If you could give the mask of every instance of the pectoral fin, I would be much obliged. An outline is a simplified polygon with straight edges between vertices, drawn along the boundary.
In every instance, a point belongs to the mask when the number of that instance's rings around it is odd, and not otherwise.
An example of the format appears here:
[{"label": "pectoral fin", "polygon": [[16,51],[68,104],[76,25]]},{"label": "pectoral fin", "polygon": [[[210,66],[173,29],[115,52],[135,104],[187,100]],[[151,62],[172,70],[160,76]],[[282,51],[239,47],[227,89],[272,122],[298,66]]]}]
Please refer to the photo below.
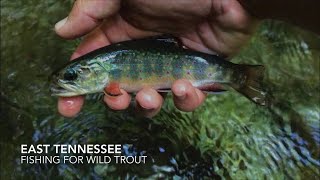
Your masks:
[{"label": "pectoral fin", "polygon": [[113,82],[109,83],[104,89],[104,93],[107,95],[112,96],[117,96],[122,95],[121,91],[120,90],[119,83]]},{"label": "pectoral fin", "polygon": [[162,93],[171,92],[171,89],[169,88],[166,88],[162,89],[157,89],[157,93],[158,92]]}]

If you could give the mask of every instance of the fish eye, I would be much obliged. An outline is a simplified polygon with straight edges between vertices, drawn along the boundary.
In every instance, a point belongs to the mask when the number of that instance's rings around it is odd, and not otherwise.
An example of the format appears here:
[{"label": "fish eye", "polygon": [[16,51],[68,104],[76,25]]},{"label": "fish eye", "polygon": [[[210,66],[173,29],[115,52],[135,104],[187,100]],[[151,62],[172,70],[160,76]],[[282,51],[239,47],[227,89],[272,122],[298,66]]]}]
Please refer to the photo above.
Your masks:
[{"label": "fish eye", "polygon": [[69,80],[69,81],[77,79],[77,72],[75,70],[71,69],[67,69],[65,73],[64,74],[64,78],[65,80]]}]

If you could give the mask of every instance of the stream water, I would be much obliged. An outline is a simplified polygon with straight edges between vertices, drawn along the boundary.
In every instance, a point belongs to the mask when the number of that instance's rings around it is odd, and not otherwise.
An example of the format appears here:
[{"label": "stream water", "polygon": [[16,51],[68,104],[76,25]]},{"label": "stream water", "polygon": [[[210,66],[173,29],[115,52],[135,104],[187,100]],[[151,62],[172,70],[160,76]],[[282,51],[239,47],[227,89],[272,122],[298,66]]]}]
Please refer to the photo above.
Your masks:
[{"label": "stream water", "polygon": [[[50,96],[47,77],[56,69],[66,62],[80,40],[68,41],[60,39],[52,30],[55,22],[68,14],[72,0],[59,1],[49,0],[39,2],[35,0],[23,1],[2,0],[1,5],[1,88],[0,148],[0,179],[37,178],[93,179],[114,178],[119,177],[127,179],[144,178],[155,179],[159,178],[220,179],[314,179],[319,178],[320,154],[320,93],[319,73],[320,67],[320,37],[283,23],[270,21],[263,23],[249,44],[233,61],[238,63],[259,64],[265,65],[267,70],[264,83],[269,95],[270,106],[258,107],[234,91],[219,95],[210,95],[202,107],[191,113],[183,113],[174,108],[171,98],[167,98],[164,106],[159,115],[152,119],[136,118],[130,110],[119,112],[110,111],[102,102],[100,94],[87,96],[85,106],[81,113],[75,118],[63,118],[57,113],[55,97]],[[147,164],[135,165],[111,164],[57,164],[20,164],[20,144],[114,144],[124,144],[124,155],[144,154],[148,156]]]}]

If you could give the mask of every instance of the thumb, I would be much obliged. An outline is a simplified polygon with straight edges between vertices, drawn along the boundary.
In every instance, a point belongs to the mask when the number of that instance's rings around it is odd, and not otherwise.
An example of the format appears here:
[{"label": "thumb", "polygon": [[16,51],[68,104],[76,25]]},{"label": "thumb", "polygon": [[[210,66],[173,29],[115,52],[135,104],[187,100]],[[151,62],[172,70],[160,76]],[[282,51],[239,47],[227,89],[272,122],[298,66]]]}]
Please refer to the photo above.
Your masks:
[{"label": "thumb", "polygon": [[111,16],[118,12],[120,5],[120,0],[76,0],[70,13],[69,16],[58,22],[55,26],[55,30],[58,35],[64,38],[71,39],[76,38],[85,34],[89,32],[99,25],[103,19]]}]

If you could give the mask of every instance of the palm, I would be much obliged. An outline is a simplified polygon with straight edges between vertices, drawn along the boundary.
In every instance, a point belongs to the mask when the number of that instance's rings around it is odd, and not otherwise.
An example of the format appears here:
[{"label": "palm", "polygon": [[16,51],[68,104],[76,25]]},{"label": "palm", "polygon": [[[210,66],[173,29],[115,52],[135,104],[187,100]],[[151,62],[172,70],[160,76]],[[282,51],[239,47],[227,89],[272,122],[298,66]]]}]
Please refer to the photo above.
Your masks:
[{"label": "palm", "polygon": [[[246,13],[241,6],[236,0],[227,0],[227,1],[214,4],[210,13],[206,14],[208,20],[202,21],[188,19],[189,22],[181,21],[182,23],[176,23],[175,17],[162,17],[168,19],[163,23],[147,18],[132,18],[129,10],[123,14],[124,18],[119,15],[114,16],[105,20],[98,28],[89,35],[82,45],[78,48],[77,53],[83,54],[82,51],[92,50],[104,45],[130,39],[133,39],[145,37],[157,34],[157,32],[174,34],[178,37],[180,37],[184,45],[192,49],[208,53],[217,53],[226,56],[232,56],[246,43],[253,31],[255,26],[254,20],[250,17]],[[148,17],[148,13],[144,15]],[[160,25],[163,28],[159,28]]]},{"label": "palm", "polygon": [[[254,20],[246,13],[237,0],[210,0],[198,2],[197,0],[189,0],[191,1],[179,0],[175,1],[169,0],[154,1],[142,0],[123,1],[120,11],[120,0],[97,1],[77,0],[69,16],[69,20],[62,23],[68,22],[61,28],[56,29],[57,33],[63,37],[68,38],[74,38],[90,32],[86,36],[73,55],[72,58],[78,57],[103,46],[121,41],[145,37],[163,33],[169,33],[179,37],[185,46],[192,49],[208,53],[216,53],[226,56],[233,56],[246,42],[252,33],[255,26]],[[187,81],[179,80],[172,85],[172,88],[174,101],[177,108],[184,111],[191,111],[198,107],[204,100],[205,96],[200,90],[195,88]],[[145,116],[151,117],[160,111],[163,99],[156,91],[150,88],[146,88],[137,93],[136,99],[137,103]],[[79,112],[83,103],[83,97],[74,97],[66,99],[60,99],[58,103],[59,112],[66,116],[72,116]],[[131,97],[123,90],[123,95],[117,98],[105,97],[104,100],[109,107],[118,110],[128,108]],[[101,24],[99,20],[104,20]],[[71,105],[67,104],[72,101]]]}]

